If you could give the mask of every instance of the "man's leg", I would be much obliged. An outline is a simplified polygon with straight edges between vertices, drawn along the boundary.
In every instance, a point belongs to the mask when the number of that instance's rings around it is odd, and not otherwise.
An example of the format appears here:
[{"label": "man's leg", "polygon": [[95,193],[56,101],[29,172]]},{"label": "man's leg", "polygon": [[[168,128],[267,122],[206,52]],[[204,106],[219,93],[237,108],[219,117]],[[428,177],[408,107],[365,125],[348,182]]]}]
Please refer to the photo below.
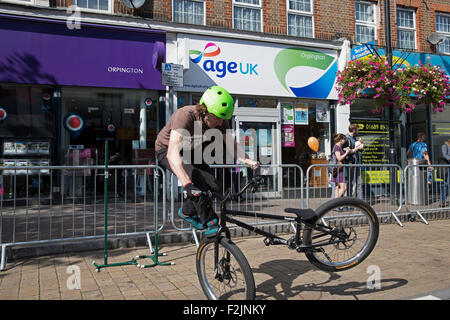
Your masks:
[{"label": "man's leg", "polygon": [[[202,223],[197,215],[197,211],[196,207],[192,201],[188,199],[184,199],[182,207],[178,213],[179,216],[184,219],[190,223],[195,227],[201,229],[202,227]],[[170,167],[170,165],[167,159],[167,149],[162,149],[157,152],[156,155],[160,166],[165,169],[173,173]],[[185,168],[186,170],[186,165]]]}]

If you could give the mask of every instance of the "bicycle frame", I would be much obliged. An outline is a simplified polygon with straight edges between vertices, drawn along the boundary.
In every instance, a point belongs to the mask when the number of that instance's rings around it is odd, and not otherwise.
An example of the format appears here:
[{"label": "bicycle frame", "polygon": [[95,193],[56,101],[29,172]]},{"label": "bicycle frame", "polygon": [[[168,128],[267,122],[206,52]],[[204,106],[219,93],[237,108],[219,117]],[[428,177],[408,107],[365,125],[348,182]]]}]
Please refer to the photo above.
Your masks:
[{"label": "bicycle frame", "polygon": [[[295,217],[283,215],[276,215],[264,213],[258,213],[227,209],[226,205],[232,196],[240,196],[251,186],[255,187],[258,183],[258,176],[246,184],[240,192],[234,195],[229,194],[222,200],[220,208],[220,219],[219,230],[216,237],[216,247],[220,243],[221,233],[225,233],[227,238],[231,239],[231,234],[226,224],[228,222],[232,223],[243,228],[255,233],[267,237],[263,242],[267,245],[286,245],[293,249],[295,249],[299,252],[302,252],[326,245],[329,245],[341,242],[340,236],[330,231],[326,230],[327,226],[320,226],[304,221],[299,216]],[[296,223],[296,232],[293,241],[291,239],[285,239],[276,235],[251,225],[235,219],[229,216],[253,217],[265,219],[294,222]],[[325,243],[321,243],[307,246],[303,246],[300,238],[301,230],[303,225],[308,228],[316,229],[322,232],[324,236],[329,235],[337,236],[340,240]],[[214,260],[217,264],[217,259]]]}]

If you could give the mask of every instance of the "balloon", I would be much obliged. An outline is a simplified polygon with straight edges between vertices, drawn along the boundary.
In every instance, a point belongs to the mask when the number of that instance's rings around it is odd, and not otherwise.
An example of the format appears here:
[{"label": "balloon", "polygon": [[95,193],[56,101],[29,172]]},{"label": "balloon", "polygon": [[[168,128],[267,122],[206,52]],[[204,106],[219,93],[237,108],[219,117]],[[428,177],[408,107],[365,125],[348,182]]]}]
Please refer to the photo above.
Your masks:
[{"label": "balloon", "polygon": [[308,140],[308,145],[313,151],[317,152],[319,148],[319,143],[318,139],[314,137],[310,137]]}]

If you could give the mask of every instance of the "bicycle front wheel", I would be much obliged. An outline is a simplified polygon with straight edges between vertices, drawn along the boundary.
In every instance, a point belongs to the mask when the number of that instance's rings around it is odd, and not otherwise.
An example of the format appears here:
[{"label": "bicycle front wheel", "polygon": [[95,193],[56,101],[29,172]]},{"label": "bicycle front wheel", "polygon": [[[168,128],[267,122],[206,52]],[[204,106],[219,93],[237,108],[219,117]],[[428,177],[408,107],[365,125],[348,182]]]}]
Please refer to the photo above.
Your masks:
[{"label": "bicycle front wheel", "polygon": [[316,211],[318,218],[314,228],[305,228],[303,235],[303,245],[308,248],[305,253],[309,261],[322,270],[327,271],[341,271],[349,269],[357,265],[369,256],[376,244],[379,232],[379,222],[375,212],[369,204],[359,199],[353,198],[338,198],[327,202],[320,206]]},{"label": "bicycle front wheel", "polygon": [[[255,300],[255,286],[253,274],[247,260],[239,248],[228,238],[222,237],[216,247],[216,239],[206,239],[202,242],[197,251],[196,262],[197,273],[202,289],[209,300]],[[217,252],[217,265],[215,258]]]}]

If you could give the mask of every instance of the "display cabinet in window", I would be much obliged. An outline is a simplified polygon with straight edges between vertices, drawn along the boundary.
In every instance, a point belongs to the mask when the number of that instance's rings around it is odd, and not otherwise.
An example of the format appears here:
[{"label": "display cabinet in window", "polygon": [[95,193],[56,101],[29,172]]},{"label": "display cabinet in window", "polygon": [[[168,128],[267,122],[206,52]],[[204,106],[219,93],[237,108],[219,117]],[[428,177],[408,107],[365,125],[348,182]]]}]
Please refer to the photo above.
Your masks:
[{"label": "display cabinet in window", "polygon": [[27,139],[4,139],[1,145],[2,149],[0,163],[2,167],[1,174],[1,183],[4,190],[4,198],[18,198],[32,195],[35,193],[42,192],[45,185],[49,185],[50,179],[50,170],[38,168],[28,169],[31,167],[47,167],[51,164],[50,157],[50,140],[40,139],[35,141]]}]

